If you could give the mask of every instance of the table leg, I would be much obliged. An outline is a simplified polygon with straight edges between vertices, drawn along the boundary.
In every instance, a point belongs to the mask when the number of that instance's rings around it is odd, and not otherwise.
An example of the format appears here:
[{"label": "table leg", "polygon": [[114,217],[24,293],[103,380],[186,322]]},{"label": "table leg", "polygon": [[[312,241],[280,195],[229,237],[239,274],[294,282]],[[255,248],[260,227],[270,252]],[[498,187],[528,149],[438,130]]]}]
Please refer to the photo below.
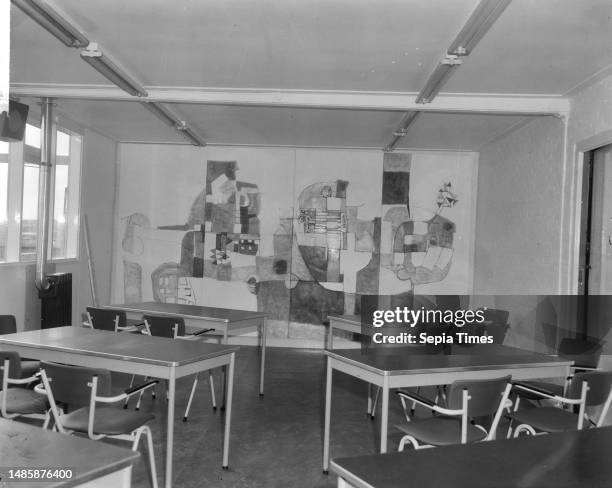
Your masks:
[{"label": "table leg", "polygon": [[230,433],[231,421],[232,405],[233,387],[234,375],[235,353],[230,354],[230,360],[228,374],[227,399],[227,404],[225,412],[225,427],[224,434],[223,455],[222,468],[227,470],[228,468],[229,449]]},{"label": "table leg", "polygon": [[384,375],[383,380],[382,392],[381,413],[381,431],[380,448],[380,452],[383,453],[387,452],[387,439],[388,425],[389,403],[389,394],[388,377]]},{"label": "table leg", "polygon": [[373,411],[372,390],[372,384],[368,382],[367,389],[367,414],[371,416],[372,416],[374,412]]},{"label": "table leg", "polygon": [[[221,411],[225,410],[226,405],[227,387],[227,366],[222,366],[222,383],[223,387],[222,394],[222,400]],[[228,329],[229,327],[227,323],[225,325],[223,340],[223,344],[226,345],[228,344]]]},{"label": "table leg", "polygon": [[330,362],[330,358],[328,356],[327,361],[326,388],[325,399],[325,409],[324,432],[323,469],[323,474],[329,474],[329,469],[330,433],[331,402],[332,390],[332,374],[333,370]]},{"label": "table leg", "polygon": [[260,390],[259,395],[262,396],[264,395],[264,389],[265,367],[266,344],[267,328],[267,319],[264,318],[262,323],[260,327],[261,343],[260,376]]},{"label": "table leg", "polygon": [[173,452],[174,419],[175,399],[175,386],[176,380],[175,375],[176,373],[174,368],[170,368],[170,376],[168,379],[168,395],[167,418],[167,432],[166,455],[166,465],[165,488],[172,488],[172,474]]}]

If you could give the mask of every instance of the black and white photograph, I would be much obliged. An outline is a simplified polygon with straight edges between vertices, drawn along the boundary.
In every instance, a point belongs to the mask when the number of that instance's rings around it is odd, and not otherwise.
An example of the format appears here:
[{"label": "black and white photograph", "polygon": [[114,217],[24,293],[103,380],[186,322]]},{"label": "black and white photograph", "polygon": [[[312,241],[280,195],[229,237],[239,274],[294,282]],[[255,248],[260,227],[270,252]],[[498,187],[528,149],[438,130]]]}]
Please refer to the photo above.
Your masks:
[{"label": "black and white photograph", "polygon": [[612,486],[612,34],[612,0],[0,0],[0,488],[607,488]]}]

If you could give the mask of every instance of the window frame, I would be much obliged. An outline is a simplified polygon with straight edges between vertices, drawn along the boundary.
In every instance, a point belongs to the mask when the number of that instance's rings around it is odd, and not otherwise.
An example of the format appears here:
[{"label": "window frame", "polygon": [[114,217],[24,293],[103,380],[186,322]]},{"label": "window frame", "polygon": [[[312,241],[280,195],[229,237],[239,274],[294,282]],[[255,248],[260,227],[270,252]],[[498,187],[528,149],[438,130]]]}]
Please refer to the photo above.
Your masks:
[{"label": "window frame", "polygon": [[[83,134],[63,125],[54,124],[52,147],[55,154],[57,133],[61,131],[69,136],[69,156],[55,156],[50,179],[50,187],[51,193],[48,212],[49,237],[48,244],[48,261],[53,263],[76,261],[80,260],[80,205],[83,150]],[[0,261],[0,266],[21,264],[25,265],[36,262],[36,256],[23,258],[22,251],[24,174],[26,162],[40,161],[40,149],[27,145],[24,137],[22,141],[9,142],[7,186],[7,237],[5,259]],[[53,240],[55,229],[55,191],[56,161],[61,158],[68,158],[68,164],[67,193],[65,203],[67,210],[65,217],[66,235],[65,243],[61,257],[53,257]],[[28,120],[28,125],[39,128],[40,124],[38,120]]]}]

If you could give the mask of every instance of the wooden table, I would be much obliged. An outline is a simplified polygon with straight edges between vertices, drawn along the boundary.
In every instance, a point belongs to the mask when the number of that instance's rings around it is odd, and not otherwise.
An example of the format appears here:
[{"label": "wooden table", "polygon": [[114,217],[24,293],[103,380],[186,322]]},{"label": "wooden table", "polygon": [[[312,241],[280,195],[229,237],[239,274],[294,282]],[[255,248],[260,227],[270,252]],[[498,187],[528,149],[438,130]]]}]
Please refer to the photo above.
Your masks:
[{"label": "wooden table", "polygon": [[228,335],[234,335],[238,331],[256,328],[259,332],[261,344],[260,371],[260,397],[264,394],[266,338],[266,320],[267,314],[263,312],[239,310],[191,305],[159,302],[143,302],[141,303],[119,304],[110,305],[106,308],[124,310],[130,319],[139,319],[144,314],[174,316],[179,316],[183,317],[187,325],[199,328],[212,328],[223,333],[222,344],[228,344]]},{"label": "wooden table", "polygon": [[335,459],[331,463],[331,468],[338,476],[338,488],[372,488],[423,487],[484,488],[497,487],[512,488],[607,488],[612,486],[612,464],[609,457],[612,452],[612,427],[600,428],[537,436],[531,436],[466,445],[459,445],[374,455]]},{"label": "wooden table", "polygon": [[329,461],[330,427],[332,388],[332,372],[337,370],[381,387],[381,419],[380,452],[387,452],[388,411],[389,407],[389,391],[394,388],[399,388],[450,384],[458,380],[486,379],[509,375],[521,380],[557,377],[568,377],[572,361],[529,352],[496,344],[487,344],[468,347],[451,346],[451,354],[426,355],[414,354],[410,347],[395,347],[391,348],[377,347],[362,349],[326,350],[327,360],[326,395],[324,432],[323,471],[328,473]]},{"label": "wooden table", "polygon": [[168,407],[165,485],[168,488],[172,486],[172,468],[175,398],[176,379],[221,366],[228,366],[228,380],[222,467],[227,468],[228,464],[235,354],[239,347],[204,343],[197,341],[180,341],[158,337],[93,330],[80,327],[60,327],[48,329],[31,331],[0,336],[0,349],[17,351],[21,355],[42,360],[58,362],[80,366],[104,368],[113,371],[159,378],[168,380]]},{"label": "wooden table", "polygon": [[[23,488],[82,487],[93,488],[116,487],[127,488],[131,487],[131,473],[133,464],[141,454],[130,449],[88,439],[61,434],[35,426],[0,418],[0,487]],[[36,480],[12,477],[8,469],[19,470],[29,468],[45,468],[56,470],[59,477]],[[64,477],[67,473],[66,468],[72,472],[70,478]]]}]

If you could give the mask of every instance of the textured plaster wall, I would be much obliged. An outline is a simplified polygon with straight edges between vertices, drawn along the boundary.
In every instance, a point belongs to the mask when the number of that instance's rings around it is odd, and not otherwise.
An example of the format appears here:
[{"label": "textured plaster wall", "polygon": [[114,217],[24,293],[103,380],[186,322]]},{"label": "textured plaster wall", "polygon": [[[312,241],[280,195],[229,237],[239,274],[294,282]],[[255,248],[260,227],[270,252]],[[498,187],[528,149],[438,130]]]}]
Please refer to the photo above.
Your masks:
[{"label": "textured plaster wall", "polygon": [[486,146],[480,153],[476,221],[474,292],[478,294],[538,294],[555,293],[557,289],[561,208],[560,201],[563,172],[563,121],[553,117],[538,117],[502,139]]},{"label": "textured plaster wall", "polygon": [[[550,313],[541,314],[542,302],[535,294],[576,293],[577,235],[581,196],[579,191],[582,171],[580,153],[612,142],[612,76],[607,76],[572,95],[565,140],[565,120],[549,117],[540,117],[483,148],[480,154],[477,205],[474,286],[476,294],[513,294],[530,296],[493,298],[489,305],[511,310],[508,340],[511,344],[543,351],[553,349],[555,344],[548,335],[547,323],[554,322]],[[602,339],[612,345],[611,335]],[[610,346],[606,346],[604,353],[610,353]]]},{"label": "textured plaster wall", "polygon": [[596,83],[579,92],[572,98],[572,102],[568,130],[568,156],[574,157],[573,150],[574,144],[612,129],[612,74]]}]

